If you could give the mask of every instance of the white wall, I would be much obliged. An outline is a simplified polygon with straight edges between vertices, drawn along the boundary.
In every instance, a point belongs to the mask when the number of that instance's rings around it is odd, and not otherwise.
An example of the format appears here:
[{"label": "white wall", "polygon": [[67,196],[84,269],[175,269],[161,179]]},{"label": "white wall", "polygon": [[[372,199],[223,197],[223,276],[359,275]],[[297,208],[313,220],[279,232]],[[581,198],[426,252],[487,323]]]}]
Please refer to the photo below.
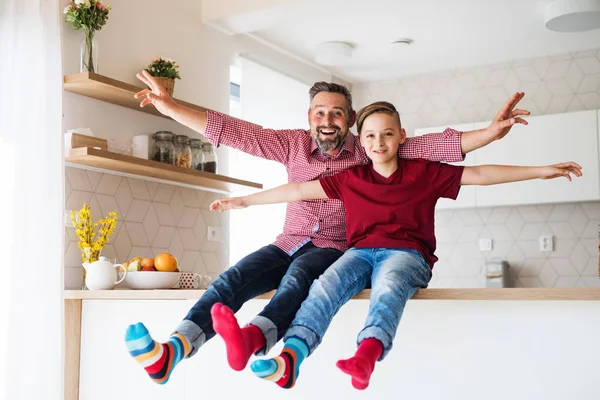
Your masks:
[{"label": "white wall", "polygon": [[[184,400],[213,398],[226,399],[341,399],[500,400],[563,399],[594,400],[598,398],[597,365],[600,354],[597,339],[600,334],[600,302],[560,301],[454,301],[412,300],[408,303],[393,349],[384,361],[377,364],[370,387],[364,392],[355,391],[350,384],[350,379],[335,367],[336,360],[349,357],[355,352],[355,337],[361,328],[367,311],[368,301],[353,300],[343,308],[335,318],[321,346],[302,366],[297,386],[287,391],[255,377],[249,368],[241,372],[233,371],[227,366],[224,345],[220,337],[210,341],[192,359],[186,360],[177,367],[170,381],[164,386],[155,385],[127,353],[123,341],[126,326],[139,320],[145,323],[158,340],[164,340],[194,301],[84,301],[84,310],[82,351],[81,400],[128,400],[134,398]],[[266,304],[266,300],[252,300],[237,315],[241,324],[248,321]],[[271,354],[277,355],[281,347],[276,347]],[[110,319],[110,324],[98,323]]]}]

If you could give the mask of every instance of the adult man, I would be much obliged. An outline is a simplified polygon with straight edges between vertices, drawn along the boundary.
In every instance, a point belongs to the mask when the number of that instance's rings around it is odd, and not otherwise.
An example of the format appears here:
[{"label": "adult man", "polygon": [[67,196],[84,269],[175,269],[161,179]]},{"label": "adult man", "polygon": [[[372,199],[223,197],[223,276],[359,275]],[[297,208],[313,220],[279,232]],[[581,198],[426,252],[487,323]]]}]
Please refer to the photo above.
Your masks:
[{"label": "adult man", "polygon": [[[157,383],[165,383],[176,364],[184,357],[191,357],[204,342],[219,333],[226,342],[229,365],[234,369],[242,370],[253,353],[264,354],[284,335],[314,280],[345,251],[345,214],[342,202],[333,200],[291,202],[287,208],[284,233],[278,236],[275,242],[249,255],[220,275],[192,308],[166,343],[155,342],[141,323],[129,326],[126,336],[129,351]],[[289,182],[309,181],[369,162],[364,150],[349,130],[356,120],[351,95],[344,86],[319,81],[310,89],[309,130],[270,130],[214,112],[200,112],[178,105],[146,71],[137,75],[149,88],[136,94],[137,98],[143,97],[141,107],[151,103],[162,113],[202,134],[216,146],[223,144],[257,156],[280,162],[287,167]],[[527,111],[513,109],[524,94],[516,93],[505,104],[489,127],[483,130],[461,133],[448,128],[441,134],[433,134],[408,139],[398,152],[402,158],[424,158],[436,161],[458,161],[467,153],[504,136],[515,123],[527,124],[519,115],[529,115]],[[233,314],[248,300],[274,289],[278,290],[264,310],[241,330]]]}]

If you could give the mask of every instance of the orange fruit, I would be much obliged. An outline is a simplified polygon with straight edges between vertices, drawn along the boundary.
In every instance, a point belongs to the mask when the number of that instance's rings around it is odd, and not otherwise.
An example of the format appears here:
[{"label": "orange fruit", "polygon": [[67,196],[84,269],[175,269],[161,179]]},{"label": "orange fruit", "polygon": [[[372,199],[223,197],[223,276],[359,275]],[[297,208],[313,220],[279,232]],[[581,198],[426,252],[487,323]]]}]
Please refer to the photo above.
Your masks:
[{"label": "orange fruit", "polygon": [[154,267],[154,259],[152,258],[145,258],[141,260],[141,266],[142,268],[149,267]]},{"label": "orange fruit", "polygon": [[178,267],[178,263],[176,258],[172,255],[168,253],[161,253],[155,257],[154,262],[154,266],[157,271],[166,272],[172,272],[176,271]]}]

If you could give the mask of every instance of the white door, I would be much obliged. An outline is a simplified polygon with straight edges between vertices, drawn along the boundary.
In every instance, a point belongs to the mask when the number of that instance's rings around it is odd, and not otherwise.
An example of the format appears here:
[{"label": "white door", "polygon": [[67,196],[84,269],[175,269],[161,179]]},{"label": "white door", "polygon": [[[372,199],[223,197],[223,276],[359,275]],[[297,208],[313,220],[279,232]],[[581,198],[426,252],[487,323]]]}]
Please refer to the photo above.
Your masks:
[{"label": "white door", "polygon": [[[459,194],[456,200],[446,199],[445,198],[439,199],[436,205],[436,210],[448,209],[473,208],[476,206],[475,199],[475,186],[465,186],[460,189]],[[470,123],[466,124],[462,124],[458,125],[424,128],[415,129],[414,136],[421,136],[428,133],[432,133],[443,132],[448,127],[463,132],[473,130],[473,124]],[[475,165],[475,158],[473,154],[469,154],[464,161],[450,164],[455,165],[460,165],[471,166]]]},{"label": "white door", "polygon": [[[506,205],[553,203],[600,200],[598,129],[597,110],[528,117],[529,126],[516,125],[506,137],[476,151],[475,158],[477,165],[490,164],[542,166],[567,161],[574,161],[582,165],[584,176],[570,182],[564,178],[550,180],[537,180],[488,186],[480,186],[476,188],[476,203],[478,207],[484,207]],[[474,130],[486,126],[488,122],[474,124]]]}]

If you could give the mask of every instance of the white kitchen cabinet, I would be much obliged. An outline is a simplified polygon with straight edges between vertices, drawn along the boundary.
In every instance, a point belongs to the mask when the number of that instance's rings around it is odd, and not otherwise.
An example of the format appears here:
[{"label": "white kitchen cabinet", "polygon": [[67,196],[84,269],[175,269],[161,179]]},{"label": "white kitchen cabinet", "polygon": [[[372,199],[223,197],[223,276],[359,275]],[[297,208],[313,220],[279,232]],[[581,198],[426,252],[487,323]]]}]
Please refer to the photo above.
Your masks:
[{"label": "white kitchen cabinet", "polygon": [[[517,165],[546,165],[569,161],[575,161],[581,165],[584,177],[576,178],[571,182],[564,178],[549,180],[536,180],[488,186],[477,186],[475,193],[477,207],[484,207],[508,205],[572,202],[600,200],[598,110],[592,110],[561,114],[527,117],[528,125],[515,125],[506,137],[476,151],[474,159],[477,165],[492,164]],[[474,123],[474,129],[485,127],[490,123]]]},{"label": "white kitchen cabinet", "polygon": [[[476,205],[475,186],[465,186],[460,189],[459,194],[456,200],[447,199],[443,198],[438,200],[436,207],[437,210],[447,209],[474,208]],[[460,131],[470,131],[474,129],[472,123],[467,124],[451,125],[447,125],[439,127],[424,128],[416,129],[413,136],[420,136],[429,133],[443,132],[448,127]],[[461,162],[449,163],[453,165],[460,165],[471,166],[475,165],[475,159],[472,153],[467,156],[465,160]]]}]

